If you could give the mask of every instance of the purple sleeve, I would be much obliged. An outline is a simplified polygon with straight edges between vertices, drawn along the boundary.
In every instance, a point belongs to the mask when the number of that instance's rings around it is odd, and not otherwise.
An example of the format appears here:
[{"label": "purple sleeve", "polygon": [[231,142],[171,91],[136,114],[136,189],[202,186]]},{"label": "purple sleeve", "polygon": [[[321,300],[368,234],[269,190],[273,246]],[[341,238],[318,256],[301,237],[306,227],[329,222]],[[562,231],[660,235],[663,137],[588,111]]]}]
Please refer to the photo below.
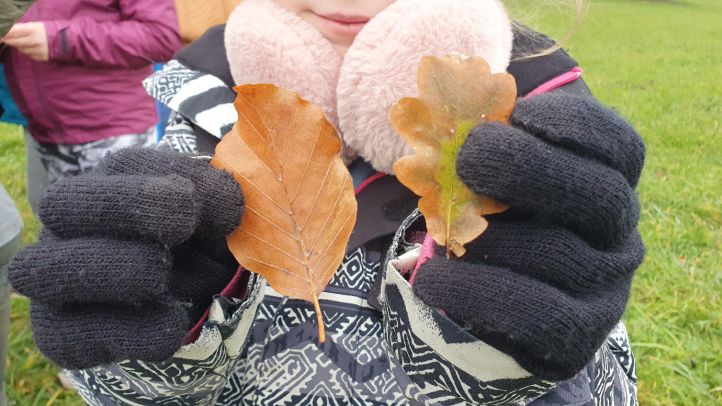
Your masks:
[{"label": "purple sleeve", "polygon": [[170,59],[175,51],[179,49],[181,44],[175,7],[172,0],[119,0],[119,10],[121,21],[96,21],[91,18],[79,18],[71,20],[45,21],[47,35],[50,61],[57,62],[81,64],[89,67],[106,68],[135,68]]}]

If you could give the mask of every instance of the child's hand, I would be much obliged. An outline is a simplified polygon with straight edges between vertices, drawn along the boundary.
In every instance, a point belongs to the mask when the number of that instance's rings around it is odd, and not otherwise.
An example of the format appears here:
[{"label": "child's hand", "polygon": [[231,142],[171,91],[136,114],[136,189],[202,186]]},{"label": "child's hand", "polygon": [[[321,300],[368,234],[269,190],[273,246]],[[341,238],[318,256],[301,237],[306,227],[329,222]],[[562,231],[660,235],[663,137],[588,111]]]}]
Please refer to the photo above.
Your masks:
[{"label": "child's hand", "polygon": [[7,34],[1,41],[9,46],[15,47],[20,52],[37,61],[46,62],[49,58],[48,41],[44,23],[40,22],[31,22],[29,23],[18,23],[13,26]]},{"label": "child's hand", "polygon": [[555,380],[570,378],[590,360],[623,313],[628,297],[632,275],[643,259],[644,248],[636,228],[639,210],[634,188],[639,178],[644,158],[644,146],[638,134],[612,111],[590,99],[555,93],[519,102],[511,118],[513,127],[489,123],[474,129],[460,152],[456,167],[460,177],[472,190],[511,205],[508,212],[488,217],[489,229],[467,247],[467,254],[459,260],[449,261],[442,255],[421,266],[413,290],[427,304],[443,310],[453,319],[469,328],[473,334],[513,357],[525,368],[539,377]]},{"label": "child's hand", "polygon": [[66,368],[80,369],[125,359],[164,360],[180,348],[183,337],[211,303],[213,295],[219,293],[233,277],[238,265],[228,250],[224,236],[239,226],[243,208],[243,196],[239,186],[228,173],[216,170],[205,161],[170,152],[133,148],[118,151],[102,161],[98,168],[80,176],[61,179],[49,188],[40,205],[40,217],[45,227],[38,243],[20,252],[10,264],[8,270],[12,287],[31,299],[31,321],[36,345],[47,357]]}]

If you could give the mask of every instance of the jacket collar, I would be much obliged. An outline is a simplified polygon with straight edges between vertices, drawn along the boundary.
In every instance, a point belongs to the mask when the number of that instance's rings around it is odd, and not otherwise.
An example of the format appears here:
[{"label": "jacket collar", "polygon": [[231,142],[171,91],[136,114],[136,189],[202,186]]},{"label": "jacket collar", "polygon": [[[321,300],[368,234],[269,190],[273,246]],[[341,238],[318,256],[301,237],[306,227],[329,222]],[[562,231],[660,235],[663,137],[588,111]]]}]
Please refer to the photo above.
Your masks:
[{"label": "jacket collar", "polygon": [[347,147],[345,154],[350,157],[356,152],[377,170],[391,173],[394,161],[412,151],[393,130],[388,119],[389,108],[402,97],[417,94],[416,73],[419,61],[426,55],[442,56],[453,52],[485,57],[494,72],[505,71],[509,63],[512,47],[512,28],[504,9],[499,0],[398,0],[371,20],[357,37],[345,56],[341,57],[327,40],[312,26],[294,14],[277,5],[273,0],[245,0],[232,13],[226,26],[224,43],[234,84],[271,83],[295,91],[322,109],[329,120],[339,131]]}]

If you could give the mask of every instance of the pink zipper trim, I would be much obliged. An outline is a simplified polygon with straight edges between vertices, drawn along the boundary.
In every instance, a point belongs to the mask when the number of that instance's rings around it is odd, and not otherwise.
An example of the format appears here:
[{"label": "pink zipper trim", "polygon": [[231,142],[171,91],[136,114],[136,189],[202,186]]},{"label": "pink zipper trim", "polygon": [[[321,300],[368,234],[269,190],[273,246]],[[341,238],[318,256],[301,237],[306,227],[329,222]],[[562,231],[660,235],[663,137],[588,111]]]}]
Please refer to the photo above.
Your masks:
[{"label": "pink zipper trim", "polygon": [[537,95],[548,92],[563,86],[572,82],[578,79],[582,76],[583,70],[578,67],[574,67],[571,71],[567,72],[548,81],[539,86],[523,97],[521,98],[524,100]]},{"label": "pink zipper trim", "polygon": [[435,253],[434,254],[435,242],[431,236],[431,235],[427,233],[424,239],[421,249],[420,255],[410,277],[409,282],[410,285],[413,286],[418,272],[421,266],[426,262],[434,257]]},{"label": "pink zipper trim", "polygon": [[358,185],[354,191],[355,195],[357,195],[360,193],[372,183],[379,179],[384,177],[388,175],[387,174],[382,172],[377,172],[365,180],[360,184]]}]

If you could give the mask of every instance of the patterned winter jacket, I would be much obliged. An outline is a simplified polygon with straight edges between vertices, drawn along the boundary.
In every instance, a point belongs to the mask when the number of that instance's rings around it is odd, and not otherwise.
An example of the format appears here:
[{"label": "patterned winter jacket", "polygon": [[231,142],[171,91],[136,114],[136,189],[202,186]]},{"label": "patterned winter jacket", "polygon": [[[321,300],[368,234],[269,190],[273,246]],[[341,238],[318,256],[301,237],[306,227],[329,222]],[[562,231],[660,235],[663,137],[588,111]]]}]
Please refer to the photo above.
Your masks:
[{"label": "patterned winter jacket", "polygon": [[[624,326],[620,322],[589,364],[573,378],[562,382],[543,381],[526,371],[510,357],[473,336],[451,320],[418,299],[401,273],[415,264],[419,254],[420,215],[409,205],[398,205],[414,198],[394,177],[374,172],[362,162],[351,166],[359,208],[357,224],[341,267],[320,297],[327,334],[326,344],[317,345],[314,309],[309,303],[281,296],[258,275],[239,272],[229,286],[214,299],[207,319],[173,358],[159,364],[130,360],[80,371],[65,371],[83,398],[92,405],[400,405],[417,404],[466,405],[636,405],[636,384],[634,360]],[[145,83],[149,93],[174,111],[163,144],[180,152],[209,153],[237,119],[232,103],[235,97],[222,40],[224,26],[215,27]],[[546,91],[564,91],[589,96],[576,63],[561,50],[552,55],[510,64],[508,71],[517,78],[519,97]],[[519,35],[515,40],[514,53],[527,53],[531,48],[548,45],[543,37],[532,39]]]}]

